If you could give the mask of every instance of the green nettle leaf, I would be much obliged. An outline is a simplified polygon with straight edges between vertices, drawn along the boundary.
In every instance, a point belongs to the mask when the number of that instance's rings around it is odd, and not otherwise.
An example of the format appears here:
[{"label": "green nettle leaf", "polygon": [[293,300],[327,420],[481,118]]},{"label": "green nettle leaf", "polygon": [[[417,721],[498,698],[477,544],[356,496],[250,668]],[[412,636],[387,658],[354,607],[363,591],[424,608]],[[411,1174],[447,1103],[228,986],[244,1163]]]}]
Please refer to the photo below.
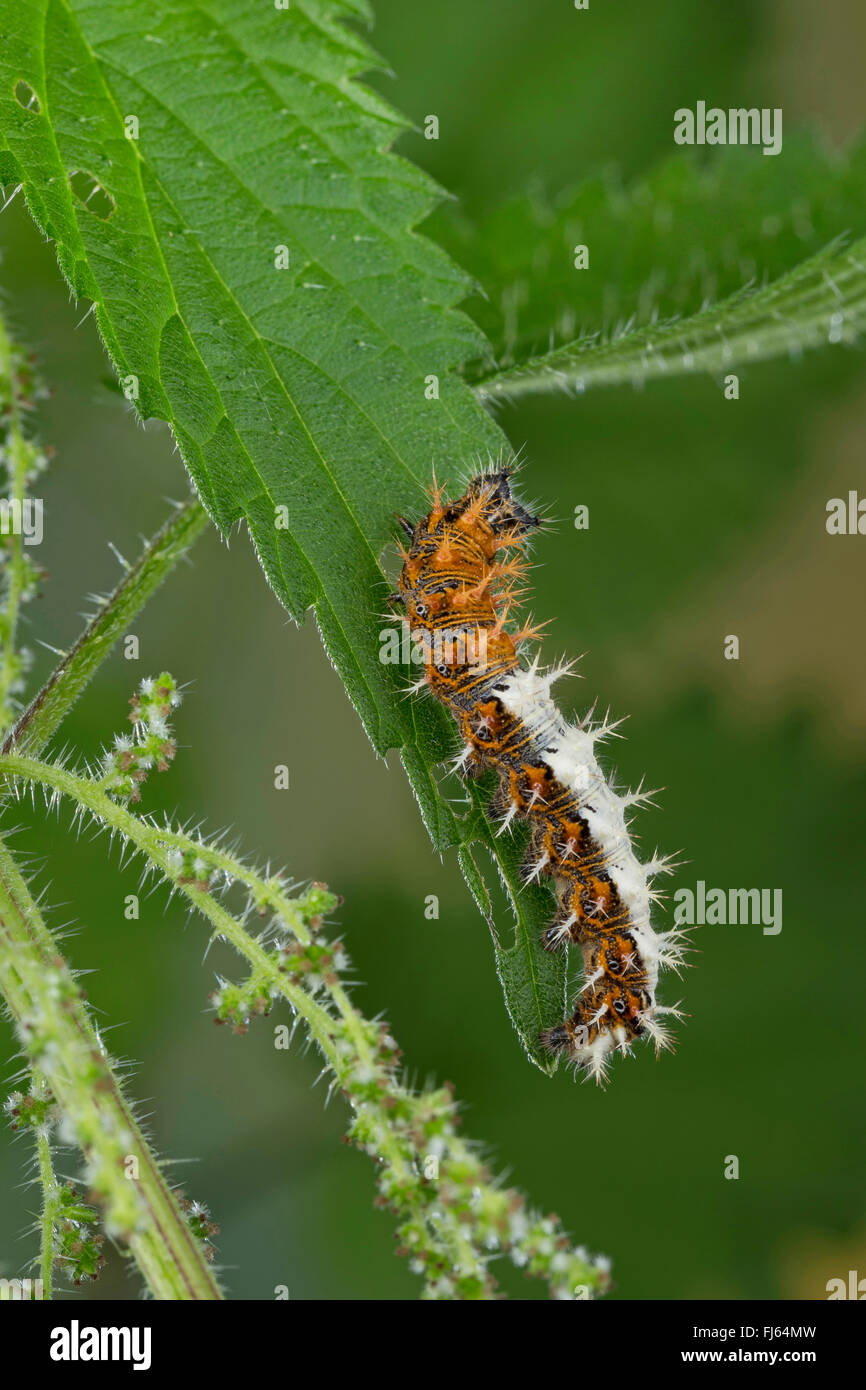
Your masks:
[{"label": "green nettle leaf", "polygon": [[699,371],[728,374],[741,365],[824,345],[858,342],[866,325],[866,237],[844,250],[830,247],[760,290],[746,290],[686,317],[637,329],[626,328],[605,341],[594,333],[489,376],[475,388],[481,398],[498,399],[560,389],[578,394],[594,385],[630,383],[637,387],[652,379]]},{"label": "green nettle leaf", "polygon": [[[441,196],[429,177],[388,150],[405,122],[355,78],[379,60],[344,20],[370,18],[366,0],[294,0],[286,10],[234,0],[156,0],[143,11],[126,0],[0,0],[0,183],[22,187],[36,223],[52,241],[74,295],[90,299],[121,384],[142,415],[168,421],[208,512],[223,531],[244,517],[271,586],[297,622],[313,606],[326,648],[378,752],[399,746],[428,830],[439,849],[470,842],[480,822],[461,819],[438,787],[434,768],[455,746],[451,721],[437,704],[404,698],[405,670],[379,661],[387,586],[379,560],[394,534],[394,512],[422,515],[432,465],[448,477],[473,457],[499,453],[508,443],[458,373],[466,360],[491,357],[483,335],[456,306],[473,284],[439,247],[413,230]],[[517,946],[527,974],[545,986],[507,999],[516,1028],[537,1061],[537,1032],[562,1016],[541,1006],[563,993],[564,965],[542,953],[528,895],[517,900]],[[492,848],[506,880],[515,878],[517,849],[498,840]]]},{"label": "green nettle leaf", "polygon": [[[737,297],[750,289],[762,289],[834,245],[844,234],[857,239],[866,229],[866,143],[861,142],[846,156],[832,154],[807,134],[786,135],[783,156],[768,159],[750,148],[716,150],[707,161],[683,152],[671,158],[627,190],[613,176],[590,179],[550,200],[539,194],[514,198],[474,225],[459,208],[448,206],[436,214],[435,234],[484,284],[487,295],[472,301],[471,313],[496,349],[501,368],[556,350],[577,338],[576,354],[588,359],[586,384],[646,378],[653,370],[641,367],[639,330],[669,325],[666,345],[679,329],[684,348],[692,331],[705,338],[707,325],[700,312],[714,309],[721,323],[730,310],[738,326],[745,321]],[[806,322],[798,321],[798,305],[789,303],[787,324],[779,320],[776,334],[761,340],[761,355],[787,351],[830,337],[829,317],[846,306],[847,291],[835,299],[831,290],[816,328],[813,300],[806,302]],[[665,360],[658,373],[725,365],[707,355],[690,365]],[[618,343],[632,354],[614,369],[611,348]],[[575,268],[577,247],[588,247],[588,269]],[[749,360],[748,343],[732,344],[736,361]],[[489,375],[481,363],[472,376]],[[757,328],[761,305],[753,305]]]}]

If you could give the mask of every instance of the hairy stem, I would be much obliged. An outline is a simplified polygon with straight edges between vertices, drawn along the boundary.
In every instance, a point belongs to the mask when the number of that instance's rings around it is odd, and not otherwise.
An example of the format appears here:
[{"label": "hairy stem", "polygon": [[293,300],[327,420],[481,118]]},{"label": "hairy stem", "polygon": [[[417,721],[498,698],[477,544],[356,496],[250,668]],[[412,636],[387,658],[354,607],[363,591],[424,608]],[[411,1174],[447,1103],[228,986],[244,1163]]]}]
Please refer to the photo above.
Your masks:
[{"label": "hairy stem", "polygon": [[[71,1127],[86,1158],[88,1183],[102,1206],[107,1233],[130,1250],[155,1298],[167,1300],[210,1300],[222,1297],[198,1239],[193,1235],[127,1103],[119,1081],[75,981],[4,843],[0,840],[0,984],[23,1047],[33,1067],[40,1071]],[[47,1218],[43,1225],[43,1267],[47,1256]]]},{"label": "hairy stem", "polygon": [[208,523],[207,514],[196,497],[191,497],[180,506],[147,543],[137,562],[130,566],[112,593],[102,602],[99,610],[12,728],[2,746],[3,753],[14,749],[36,755],[41,752],[115,643]]},{"label": "hairy stem", "polygon": [[[43,1206],[40,1222],[40,1245],[39,1268],[42,1285],[42,1299],[51,1300],[53,1289],[54,1235],[59,1209],[57,1194],[57,1184],[52,1162],[50,1141],[46,1130],[41,1130],[35,1137],[37,1166],[43,1195]],[[50,1095],[50,1089],[43,1075],[34,1069],[32,1075],[33,1090],[44,1100]]]},{"label": "hairy stem", "polygon": [[[588,1297],[608,1286],[607,1266],[573,1245],[557,1219],[528,1210],[521,1193],[498,1184],[469,1142],[458,1134],[457,1108],[449,1088],[414,1093],[395,1074],[399,1052],[385,1025],[366,1018],[355,1008],[340,978],[343,947],[320,942],[316,934],[323,913],[338,901],[318,884],[291,898],[276,875],[262,876],[219,847],[139,818],[90,779],[58,766],[15,755],[0,756],[0,775],[36,783],[72,799],[81,809],[143,854],[149,864],[206,919],[215,935],[233,945],[250,966],[250,979],[242,986],[223,985],[214,998],[218,1021],[232,1022],[242,1032],[251,1014],[267,1012],[275,999],[283,998],[304,1022],[354,1113],[351,1138],[376,1161],[381,1203],[399,1215],[400,1249],[426,1279],[425,1293],[434,1298],[490,1299],[498,1295],[488,1263],[493,1252],[506,1251],[517,1267],[546,1280],[554,1298]],[[266,931],[257,938],[212,895],[217,881],[245,887],[251,909],[271,919]]]},{"label": "hairy stem", "polygon": [[[23,429],[24,397],[19,377],[22,360],[9,335],[0,315],[0,413],[5,414],[6,423],[4,452],[8,484],[9,518],[20,517],[27,490],[27,480],[36,460],[37,452]],[[3,603],[0,615],[0,728],[6,729],[14,716],[12,698],[20,683],[21,662],[16,649],[16,643],[21,605],[27,586],[29,566],[25,555],[23,527],[18,525],[2,535],[6,547]]]},{"label": "hairy stem", "polygon": [[[24,776],[71,797],[105,824],[118,831],[144,855],[168,881],[176,884],[195,908],[208,919],[216,935],[228,941],[243,955],[261,980],[277,990],[305,1021],[316,1042],[339,1075],[340,1058],[332,1032],[333,1019],[306,991],[281,975],[271,956],[213,896],[195,880],[185,882],[178,877],[177,851],[197,854],[226,875],[244,883],[260,902],[266,902],[283,917],[287,926],[302,944],[311,944],[311,934],[297,903],[283,893],[275,879],[261,879],[233,856],[219,849],[207,850],[182,833],[156,827],[131,813],[92,782],[63,768],[18,755],[4,755],[0,757],[0,773]],[[356,1053],[365,1065],[373,1065],[373,1048],[343,988],[334,984],[330,994],[348,1030]],[[388,1154],[400,1172],[406,1174],[403,1156],[397,1150]]]}]

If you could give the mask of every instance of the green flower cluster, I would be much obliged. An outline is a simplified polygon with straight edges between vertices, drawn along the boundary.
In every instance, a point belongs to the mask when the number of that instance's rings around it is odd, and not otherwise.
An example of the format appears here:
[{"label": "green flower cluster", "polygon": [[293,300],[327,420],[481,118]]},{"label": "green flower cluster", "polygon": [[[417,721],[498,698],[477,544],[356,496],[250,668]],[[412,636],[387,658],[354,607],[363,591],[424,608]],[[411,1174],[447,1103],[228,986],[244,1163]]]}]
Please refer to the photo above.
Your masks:
[{"label": "green flower cluster", "polygon": [[144,678],[138,691],[130,700],[131,710],[129,718],[134,727],[134,735],[117,735],[112,748],[103,755],[102,775],[98,783],[103,791],[133,803],[140,800],[142,784],[154,766],[159,773],[167,770],[176,755],[176,745],[170,723],[171,712],[182,700],[173,677],[166,672],[156,678]]}]

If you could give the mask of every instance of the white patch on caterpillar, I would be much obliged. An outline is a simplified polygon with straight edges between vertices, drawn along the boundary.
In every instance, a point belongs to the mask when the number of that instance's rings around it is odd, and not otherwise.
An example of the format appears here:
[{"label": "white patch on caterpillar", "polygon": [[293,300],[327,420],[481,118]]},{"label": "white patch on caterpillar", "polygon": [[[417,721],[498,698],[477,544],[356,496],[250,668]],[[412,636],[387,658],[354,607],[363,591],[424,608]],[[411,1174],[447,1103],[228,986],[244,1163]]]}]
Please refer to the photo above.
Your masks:
[{"label": "white patch on caterpillar", "polygon": [[496,685],[496,694],[508,714],[522,724],[532,736],[525,760],[545,763],[557,781],[577,797],[581,815],[604,855],[605,867],[631,919],[630,930],[640,950],[653,997],[659,972],[659,938],[650,925],[650,895],[649,882],[652,872],[661,872],[663,861],[654,861],[643,866],[634,855],[624,813],[630,798],[621,796],[611,787],[594,756],[595,733],[567,724],[548,694],[557,670],[539,674],[534,663],[530,668],[515,670]]}]

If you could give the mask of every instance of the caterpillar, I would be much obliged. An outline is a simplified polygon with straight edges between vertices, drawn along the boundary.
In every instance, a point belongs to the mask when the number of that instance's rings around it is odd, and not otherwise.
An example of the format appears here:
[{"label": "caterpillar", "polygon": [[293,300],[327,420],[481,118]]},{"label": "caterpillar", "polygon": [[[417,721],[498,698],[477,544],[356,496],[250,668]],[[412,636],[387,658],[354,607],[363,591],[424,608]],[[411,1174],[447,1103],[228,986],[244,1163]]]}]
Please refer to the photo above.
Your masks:
[{"label": "caterpillar", "polygon": [[548,876],[555,886],[558,909],[541,937],[547,951],[576,945],[582,953],[583,981],[569,1017],[540,1035],[542,1045],[600,1083],[605,1081],[612,1053],[627,1054],[638,1037],[653,1041],[657,1053],[673,1044],[662,1015],[682,1016],[678,1007],[664,1007],[655,1000],[659,970],[669,967],[679,973],[686,947],[683,931],[656,932],[650,922],[652,904],[660,898],[651,881],[676,867],[672,859],[658,856],[642,864],[633,850],[627,818],[628,808],[653,801],[643,787],[622,795],[605,776],[595,758],[595,745],[614,732],[615,724],[594,721],[594,710],[576,724],[567,723],[550,697],[551,686],[574,667],[568,662],[545,670],[522,654],[541,630],[529,624],[510,632],[509,616],[528,566],[528,540],[545,523],[516,498],[511,485],[516,466],[498,461],[472,477],[460,499],[449,501],[433,479],[431,511],[416,523],[397,517],[410,542],[399,547],[403,565],[392,601],[400,604],[424,663],[424,675],[416,688],[427,686],[456,719],[464,745],[455,767],[469,778],[495,768],[499,781],[486,813],[502,835],[519,819],[528,821],[532,832],[521,873],[525,882]]}]

